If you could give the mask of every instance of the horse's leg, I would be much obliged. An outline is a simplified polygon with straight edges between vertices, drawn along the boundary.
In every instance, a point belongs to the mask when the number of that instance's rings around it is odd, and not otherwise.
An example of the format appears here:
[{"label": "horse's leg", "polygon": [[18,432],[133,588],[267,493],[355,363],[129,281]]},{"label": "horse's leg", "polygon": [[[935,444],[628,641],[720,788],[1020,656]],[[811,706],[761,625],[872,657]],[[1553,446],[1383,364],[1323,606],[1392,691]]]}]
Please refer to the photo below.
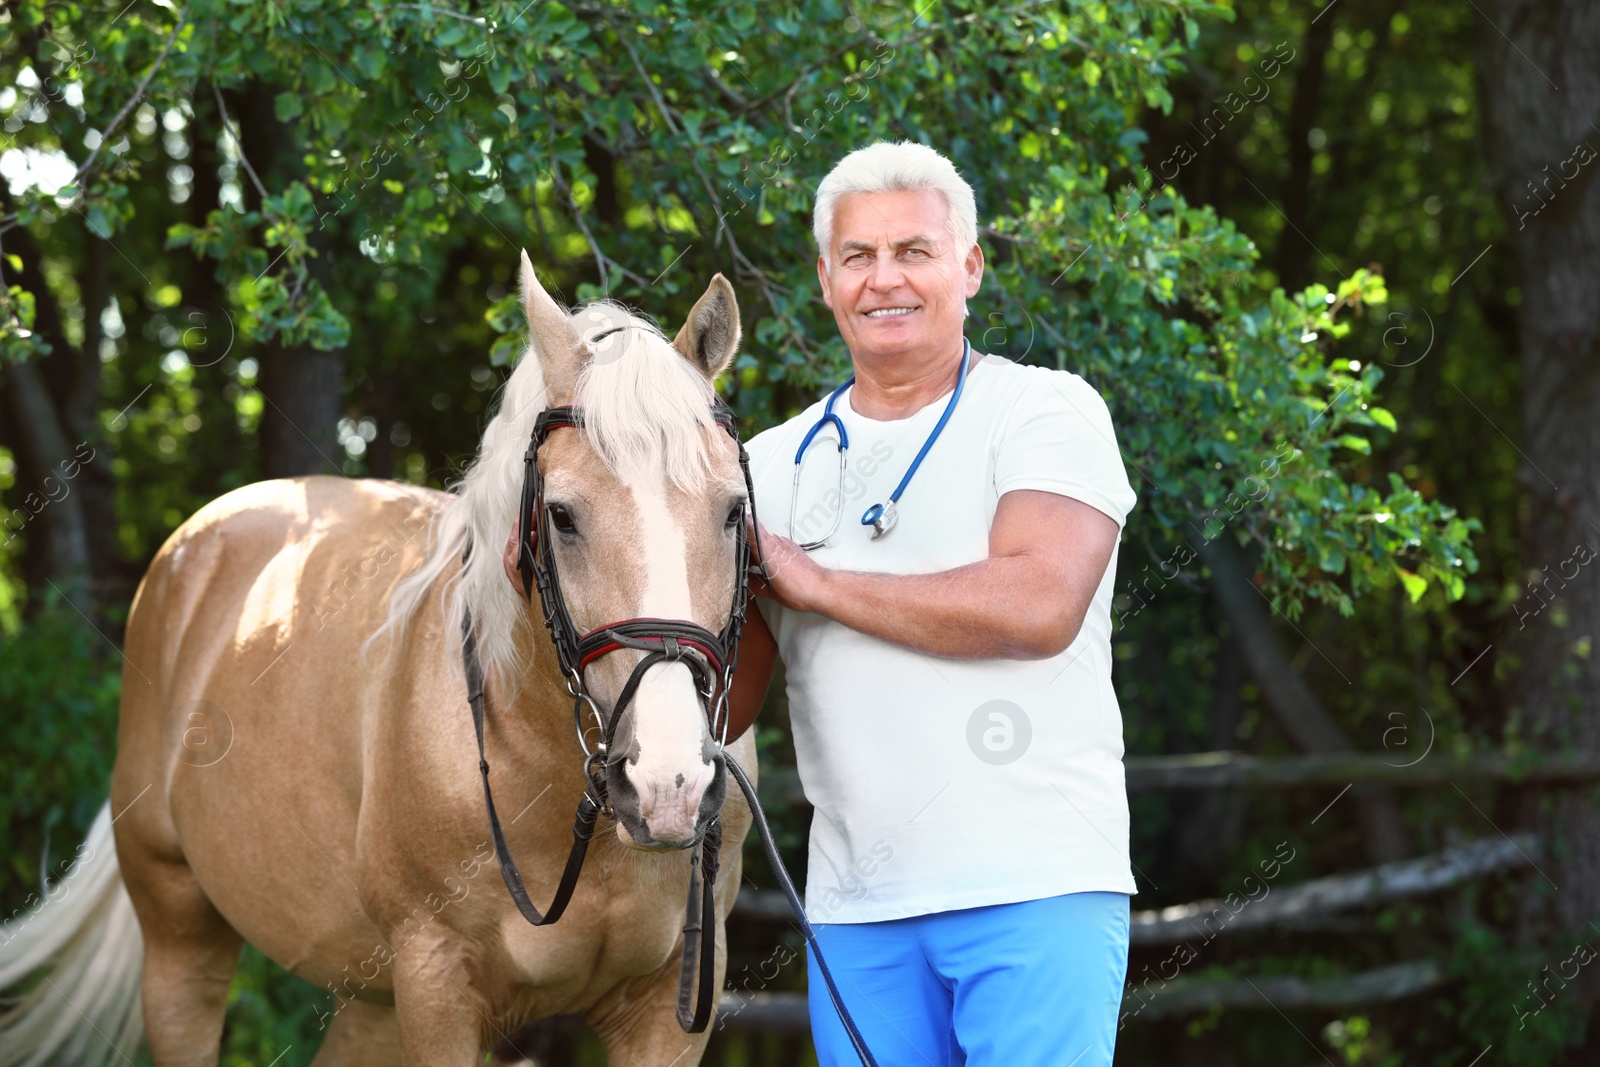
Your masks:
[{"label": "horse's leg", "polygon": [[156,1067],[213,1067],[218,1061],[229,985],[237,965],[243,939],[216,910],[187,864],[140,856],[124,855],[124,877],[140,923],[145,948],[141,993],[148,1040]]},{"label": "horse's leg", "polygon": [[423,936],[410,943],[396,957],[394,969],[394,995],[402,1062],[409,1067],[476,1067],[487,1052],[483,1037],[488,1029],[487,1007],[476,989],[469,972],[468,954],[450,940]]},{"label": "horse's leg", "polygon": [[393,1007],[356,1001],[344,1002],[330,1025],[328,1034],[310,1067],[393,1067],[401,1063],[401,1059],[396,1011]]},{"label": "horse's leg", "polygon": [[[610,1067],[694,1067],[699,1064],[715,1022],[700,1034],[686,1034],[679,1025],[676,1016],[680,968],[679,958],[674,957],[659,971],[624,982],[600,1001],[586,1017],[607,1045]],[[714,990],[722,989],[725,967],[725,939],[719,935],[716,954]]]}]

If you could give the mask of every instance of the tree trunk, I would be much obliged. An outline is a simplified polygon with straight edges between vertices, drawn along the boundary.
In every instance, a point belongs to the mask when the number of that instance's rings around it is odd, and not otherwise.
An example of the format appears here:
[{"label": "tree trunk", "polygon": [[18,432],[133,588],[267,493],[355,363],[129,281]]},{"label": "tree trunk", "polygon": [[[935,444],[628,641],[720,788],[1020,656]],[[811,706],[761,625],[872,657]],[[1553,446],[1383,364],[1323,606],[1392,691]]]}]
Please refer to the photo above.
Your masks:
[{"label": "tree trunk", "polygon": [[266,401],[260,426],[260,442],[264,477],[275,478],[320,473],[338,473],[336,427],[342,408],[343,382],[342,352],[321,352],[306,346],[286,347],[274,344],[263,347],[258,387]]},{"label": "tree trunk", "polygon": [[1278,238],[1275,268],[1279,284],[1291,294],[1311,283],[1310,259],[1316,249],[1307,236],[1313,227],[1310,220],[1312,168],[1315,153],[1309,142],[1310,131],[1316,126],[1321,110],[1327,58],[1332,42],[1334,22],[1340,15],[1327,5],[1308,28],[1300,54],[1296,61],[1299,65],[1286,130],[1289,170],[1283,185],[1283,210],[1287,223]]},{"label": "tree trunk", "polygon": [[[1244,790],[1208,788],[1182,798],[1181,809],[1188,812],[1181,825],[1178,842],[1184,870],[1192,883],[1209,883],[1230,860],[1238,844],[1249,796]],[[1242,709],[1240,690],[1244,680],[1244,656],[1239,642],[1230,632],[1219,649],[1211,703],[1211,733],[1208,744],[1212,752],[1233,749],[1238,742],[1237,731]]]},{"label": "tree trunk", "polygon": [[[7,237],[5,251],[19,255],[23,263],[14,281],[35,295],[35,331],[52,347],[49,357],[5,366],[7,405],[16,424],[12,439],[17,442],[21,477],[17,480],[22,512],[14,510],[6,516],[4,541],[25,530],[29,548],[22,569],[28,584],[54,583],[82,613],[93,617],[91,538],[84,506],[83,477],[85,465],[109,466],[109,456],[90,439],[100,371],[97,355],[91,368],[82,366],[81,354],[66,342],[60,310],[43,274],[41,255],[28,232],[19,226]],[[12,202],[0,190],[0,210],[10,211]],[[88,425],[75,425],[74,414]]]},{"label": "tree trunk", "polygon": [[[1600,114],[1600,7],[1588,0],[1491,0],[1479,36],[1479,84],[1490,186],[1508,219],[1508,243],[1515,258],[1522,301],[1519,326],[1524,508],[1520,534],[1523,568],[1560,602],[1516,635],[1523,663],[1516,685],[1524,736],[1547,750],[1600,753],[1600,721],[1591,705],[1600,689],[1600,661],[1589,645],[1600,629],[1600,602],[1593,574],[1556,577],[1579,544],[1600,545],[1596,465],[1600,418],[1600,196],[1600,132],[1592,124]],[[1553,910],[1544,899],[1528,899],[1523,933],[1551,940],[1600,916],[1600,813],[1593,788],[1573,788],[1527,804],[1522,814],[1551,844],[1545,874],[1558,889]],[[1600,1001],[1595,976],[1588,976],[1580,994],[1592,1010]],[[1581,1055],[1594,1063],[1592,1047]]]},{"label": "tree trunk", "polygon": [[[258,388],[265,400],[259,431],[263,476],[270,478],[338,472],[341,453],[336,440],[336,427],[343,410],[345,361],[343,351],[320,351],[308,345],[285,345],[275,340],[261,346]],[[256,169],[269,193],[280,193],[289,182],[302,178],[304,169],[294,131],[275,118],[274,87],[253,81],[244,92],[232,95],[238,109],[232,116],[239,125],[244,155]],[[310,238],[319,255],[309,265],[319,283],[325,283],[334,251],[329,242],[321,238],[325,231],[313,230]],[[255,206],[258,195],[246,179],[240,183],[247,202]]]},{"label": "tree trunk", "polygon": [[[25,458],[24,475],[30,488],[22,495],[23,506],[33,517],[21,528],[46,561],[43,573],[82,612],[92,615],[93,605],[89,598],[90,556],[82,493],[76,491],[71,477],[81,473],[83,456],[74,456],[75,450],[35,361],[7,365],[8,395],[17,424]],[[11,525],[7,537],[19,531]]]},{"label": "tree trunk", "polygon": [[[1277,724],[1300,750],[1311,753],[1355,752],[1355,747],[1304,679],[1291,666],[1278,641],[1265,598],[1256,590],[1242,549],[1226,534],[1208,540],[1191,536],[1192,543],[1211,570],[1211,590],[1228,619],[1250,669]],[[1353,791],[1365,832],[1369,856],[1376,863],[1403,859],[1410,851],[1402,814],[1392,792],[1384,786],[1369,784],[1356,786]]]}]

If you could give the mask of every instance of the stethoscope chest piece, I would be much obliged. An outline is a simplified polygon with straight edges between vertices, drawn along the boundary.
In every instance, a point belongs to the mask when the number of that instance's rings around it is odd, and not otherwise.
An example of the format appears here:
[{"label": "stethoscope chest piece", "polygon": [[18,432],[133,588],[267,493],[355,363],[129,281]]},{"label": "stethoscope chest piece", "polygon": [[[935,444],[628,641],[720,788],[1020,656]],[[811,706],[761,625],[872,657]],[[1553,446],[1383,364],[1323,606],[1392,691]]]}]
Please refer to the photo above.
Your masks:
[{"label": "stethoscope chest piece", "polygon": [[871,540],[877,540],[893,529],[898,520],[898,512],[895,502],[891,501],[887,506],[881,503],[872,505],[863,515],[861,519],[861,525],[872,527]]}]

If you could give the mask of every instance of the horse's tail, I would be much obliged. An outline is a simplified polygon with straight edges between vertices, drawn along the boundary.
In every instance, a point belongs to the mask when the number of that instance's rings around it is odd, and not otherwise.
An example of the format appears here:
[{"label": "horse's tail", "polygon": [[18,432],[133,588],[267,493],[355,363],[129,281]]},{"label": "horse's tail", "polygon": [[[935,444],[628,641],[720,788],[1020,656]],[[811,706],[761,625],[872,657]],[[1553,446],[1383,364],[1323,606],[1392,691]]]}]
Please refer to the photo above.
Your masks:
[{"label": "horse's tail", "polygon": [[73,865],[59,881],[45,890],[43,902],[0,926],[0,990],[14,990],[36,974],[37,980],[11,1002],[0,1019],[0,1067],[35,1067],[46,1064],[103,1065],[133,1051],[142,1036],[139,989],[143,958],[143,941],[130,898],[121,877],[113,840],[109,802],[98,814]]}]

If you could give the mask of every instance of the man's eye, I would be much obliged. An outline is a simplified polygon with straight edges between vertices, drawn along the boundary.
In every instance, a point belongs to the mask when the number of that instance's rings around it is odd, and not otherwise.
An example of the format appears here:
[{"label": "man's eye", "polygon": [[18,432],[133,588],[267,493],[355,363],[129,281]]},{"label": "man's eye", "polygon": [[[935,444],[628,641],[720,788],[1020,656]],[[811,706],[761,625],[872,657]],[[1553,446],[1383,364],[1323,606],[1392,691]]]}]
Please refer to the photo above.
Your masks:
[{"label": "man's eye", "polygon": [[576,533],[575,523],[571,515],[563,505],[557,504],[551,504],[547,510],[550,521],[557,530],[562,533]]}]

